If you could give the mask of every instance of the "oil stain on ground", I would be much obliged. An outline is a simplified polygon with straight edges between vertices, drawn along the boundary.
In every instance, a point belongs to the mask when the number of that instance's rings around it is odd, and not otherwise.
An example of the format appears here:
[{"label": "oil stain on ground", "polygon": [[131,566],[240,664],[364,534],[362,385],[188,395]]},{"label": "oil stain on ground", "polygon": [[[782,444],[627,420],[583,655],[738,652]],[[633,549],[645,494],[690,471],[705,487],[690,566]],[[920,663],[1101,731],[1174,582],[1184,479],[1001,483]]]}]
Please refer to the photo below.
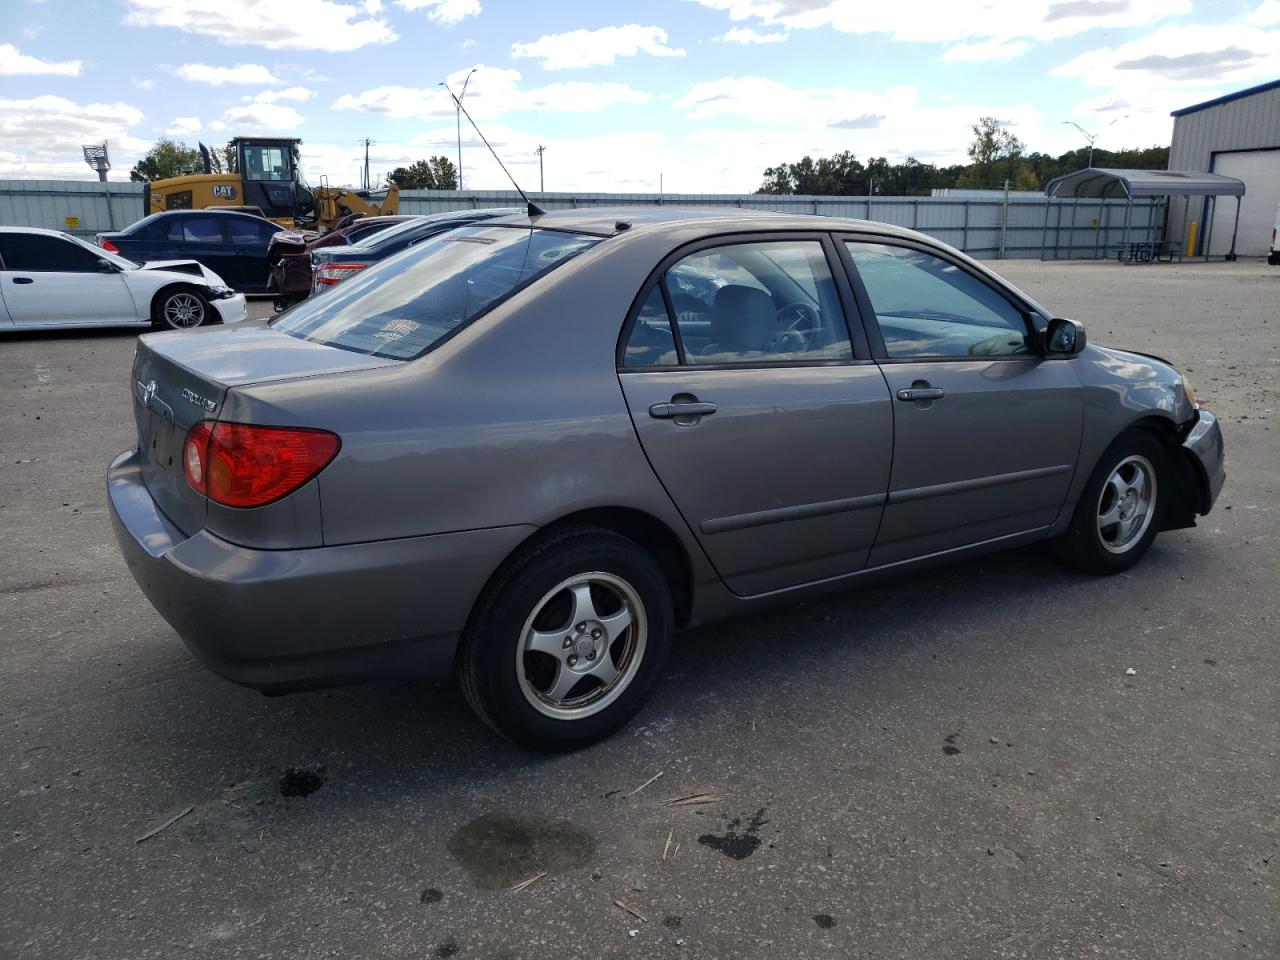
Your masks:
[{"label": "oil stain on ground", "polygon": [[566,822],[547,818],[496,814],[478,817],[469,821],[453,834],[447,845],[449,852],[459,861],[478,887],[485,889],[498,889],[510,887],[543,872],[555,874],[587,865],[595,855],[596,841],[591,834]]},{"label": "oil stain on ground", "polygon": [[764,818],[765,808],[761,807],[755,814],[751,816],[745,829],[740,834],[738,831],[742,824],[741,817],[736,817],[729,822],[726,832],[722,835],[706,834],[699,836],[698,842],[736,860],[743,860],[752,855],[761,844],[758,834],[760,827],[770,822]]},{"label": "oil stain on ground", "polygon": [[818,914],[813,916],[813,919],[819,928],[826,929],[832,928],[837,925],[835,919],[829,915],[825,914]]},{"label": "oil stain on ground", "polygon": [[319,766],[314,768],[288,768],[280,780],[279,787],[280,794],[285,797],[306,797],[320,789],[325,784],[324,768]]},{"label": "oil stain on ground", "polygon": [[945,743],[941,751],[948,756],[959,755],[962,751],[954,744],[959,735],[958,733],[952,733],[945,737]]}]

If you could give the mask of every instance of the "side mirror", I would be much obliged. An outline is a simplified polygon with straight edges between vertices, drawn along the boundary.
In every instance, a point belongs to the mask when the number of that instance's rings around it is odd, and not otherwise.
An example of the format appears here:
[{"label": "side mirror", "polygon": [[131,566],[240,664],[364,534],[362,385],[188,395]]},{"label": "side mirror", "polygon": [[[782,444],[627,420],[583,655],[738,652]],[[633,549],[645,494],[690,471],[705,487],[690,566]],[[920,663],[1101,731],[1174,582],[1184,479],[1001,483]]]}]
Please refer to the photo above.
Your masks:
[{"label": "side mirror", "polygon": [[116,267],[108,261],[99,257],[96,262],[98,271],[110,273],[116,272]]},{"label": "side mirror", "polygon": [[1068,359],[1078,355],[1085,349],[1087,338],[1083,324],[1073,320],[1062,318],[1053,318],[1049,322],[1044,335],[1044,345],[1045,353],[1048,358]]}]

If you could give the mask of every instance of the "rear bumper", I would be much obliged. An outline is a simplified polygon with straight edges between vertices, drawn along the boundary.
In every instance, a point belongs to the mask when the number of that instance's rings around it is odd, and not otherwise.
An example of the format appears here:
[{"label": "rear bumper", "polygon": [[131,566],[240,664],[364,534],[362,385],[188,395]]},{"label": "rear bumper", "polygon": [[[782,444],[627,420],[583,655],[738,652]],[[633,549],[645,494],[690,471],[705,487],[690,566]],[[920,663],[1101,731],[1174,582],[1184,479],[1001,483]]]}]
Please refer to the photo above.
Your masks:
[{"label": "rear bumper", "polygon": [[1201,502],[1197,506],[1196,512],[1203,515],[1209,513],[1223,486],[1226,478],[1223,435],[1216,417],[1207,410],[1199,409],[1195,422],[1183,442],[1183,449],[1187,451],[1196,470],[1201,488]]},{"label": "rear bumper", "polygon": [[149,601],[207,667],[235,683],[273,693],[335,685],[383,677],[420,677],[447,674],[471,607],[493,570],[534,528],[507,527],[361,544],[293,550],[256,550],[233,544],[203,530],[188,538],[159,511],[142,480],[136,450],[118,456],[108,470],[109,503],[117,541],[132,574]]},{"label": "rear bumper", "polygon": [[230,297],[211,301],[219,316],[221,322],[225,324],[243,321],[247,315],[246,299],[244,294],[237,293]]}]

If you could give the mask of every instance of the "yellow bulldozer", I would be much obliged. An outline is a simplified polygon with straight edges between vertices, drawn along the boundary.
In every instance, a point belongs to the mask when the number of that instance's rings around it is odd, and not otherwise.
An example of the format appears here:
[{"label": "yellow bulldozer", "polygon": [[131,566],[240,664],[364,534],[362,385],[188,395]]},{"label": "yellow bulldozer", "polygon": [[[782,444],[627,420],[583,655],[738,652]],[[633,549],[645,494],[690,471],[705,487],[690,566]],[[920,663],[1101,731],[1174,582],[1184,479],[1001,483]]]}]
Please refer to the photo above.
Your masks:
[{"label": "yellow bulldozer", "polygon": [[207,147],[200,145],[204,172],[154,181],[144,187],[144,215],[178,209],[228,208],[256,213],[290,228],[328,231],[351,216],[393,215],[399,212],[398,186],[392,183],[386,191],[377,193],[330,186],[323,180],[314,188],[305,181],[300,164],[300,140],[296,138],[264,138],[236,137],[230,144],[235,170],[217,174]]}]

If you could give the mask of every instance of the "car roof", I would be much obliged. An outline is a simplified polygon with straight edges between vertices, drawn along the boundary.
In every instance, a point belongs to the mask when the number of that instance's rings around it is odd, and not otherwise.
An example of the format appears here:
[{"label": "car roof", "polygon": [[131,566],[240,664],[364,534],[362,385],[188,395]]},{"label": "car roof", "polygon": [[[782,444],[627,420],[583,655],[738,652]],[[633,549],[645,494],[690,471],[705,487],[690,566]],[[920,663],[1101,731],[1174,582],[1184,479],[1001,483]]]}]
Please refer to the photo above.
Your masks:
[{"label": "car roof", "polygon": [[0,233],[25,233],[36,234],[59,237],[72,236],[65,231],[48,228],[21,226],[0,226]]},{"label": "car roof", "polygon": [[242,211],[226,209],[218,207],[208,207],[206,208],[196,208],[160,211],[149,215],[161,219],[168,217],[183,215],[199,215],[218,214],[224,216],[249,219],[258,222],[275,223],[269,219]]},{"label": "car roof", "polygon": [[493,220],[491,224],[529,226],[608,236],[639,229],[651,232],[703,224],[709,227],[726,227],[745,230],[853,230],[905,237],[920,236],[915,231],[885,223],[845,218],[728,207],[703,207],[642,206],[638,205],[549,211],[533,217],[523,214]]}]

